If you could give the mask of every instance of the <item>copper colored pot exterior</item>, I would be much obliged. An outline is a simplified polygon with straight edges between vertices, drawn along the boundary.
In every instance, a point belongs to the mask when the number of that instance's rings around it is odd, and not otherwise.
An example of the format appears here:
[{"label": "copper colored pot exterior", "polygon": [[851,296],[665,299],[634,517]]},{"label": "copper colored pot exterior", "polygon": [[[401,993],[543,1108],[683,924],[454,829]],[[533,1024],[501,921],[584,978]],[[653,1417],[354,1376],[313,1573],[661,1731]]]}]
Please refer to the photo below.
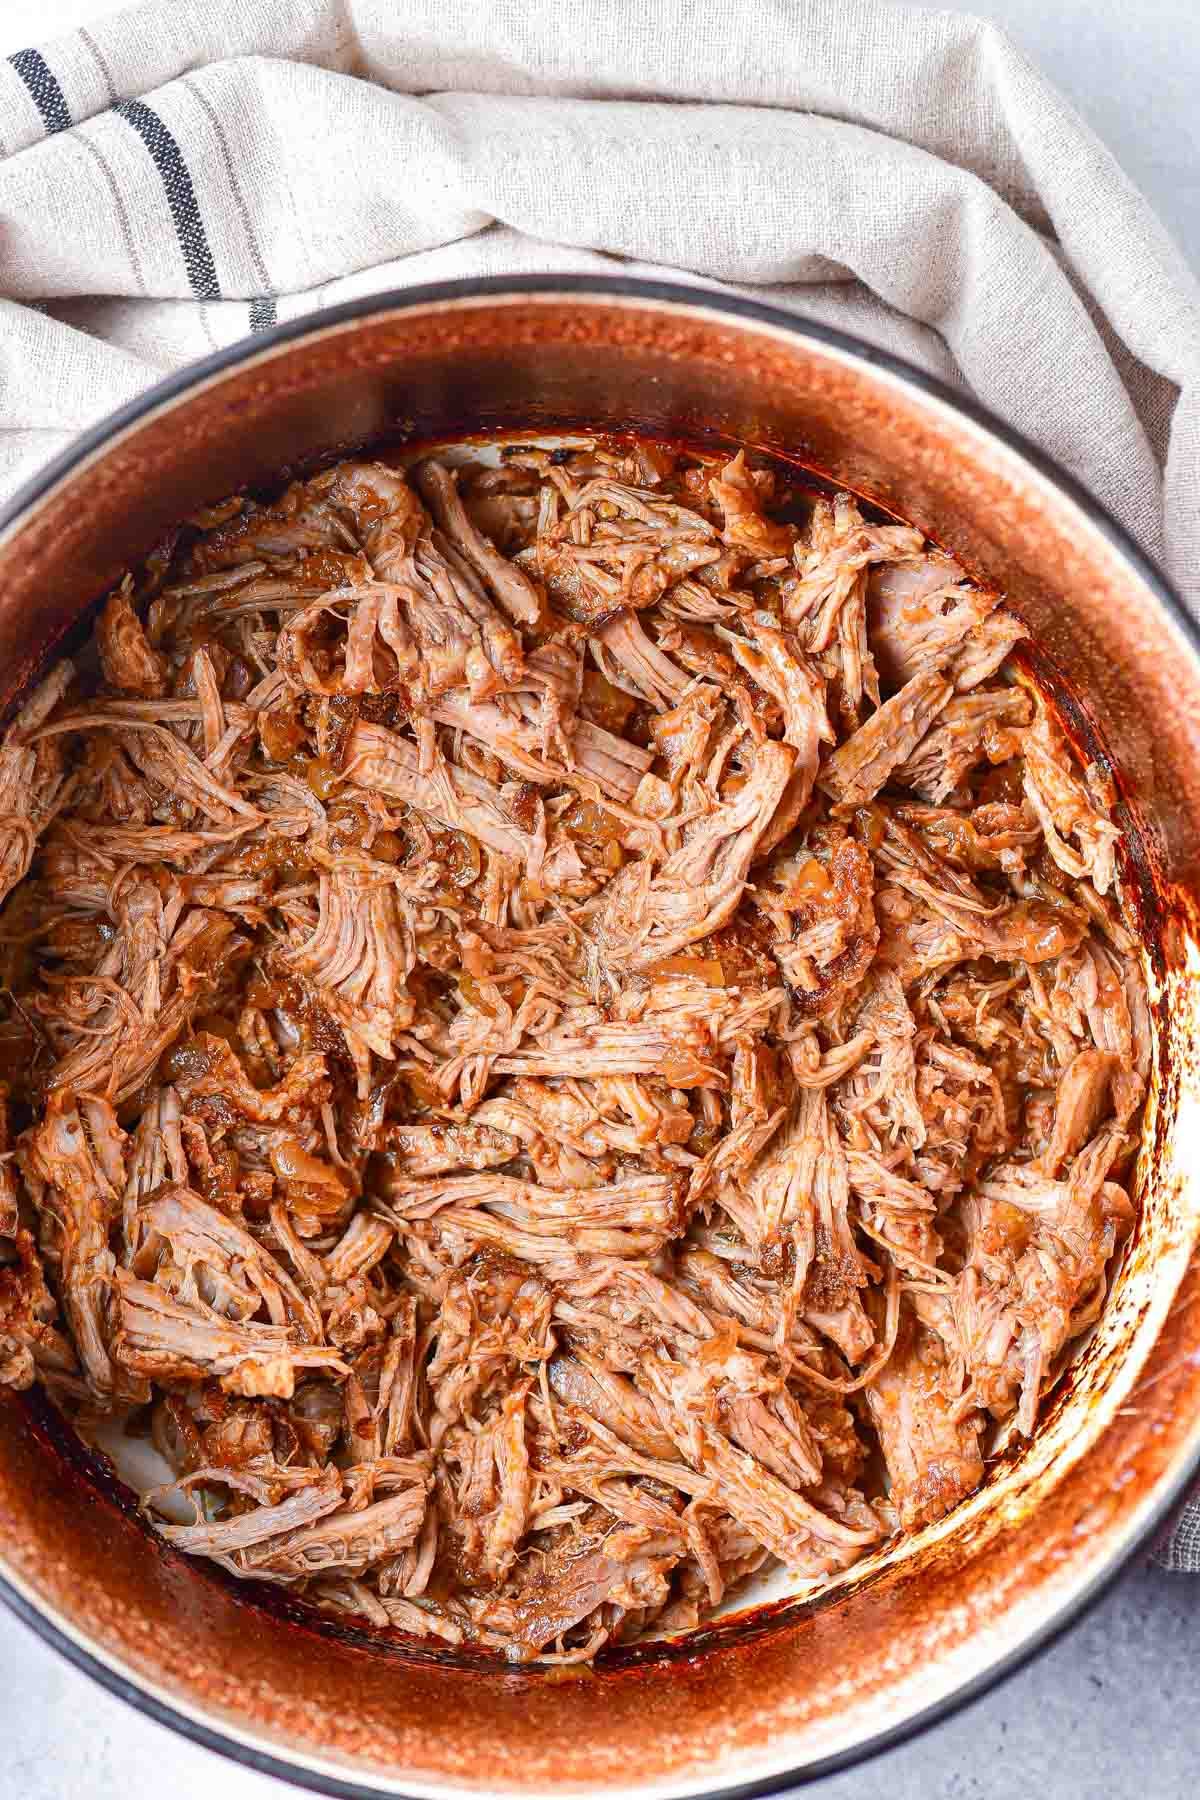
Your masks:
[{"label": "copper colored pot exterior", "polygon": [[790,1601],[672,1644],[619,1652],[593,1674],[567,1679],[372,1640],[241,1589],[157,1546],[118,1489],[72,1448],[40,1403],[7,1398],[0,1409],[0,1593],[93,1674],[203,1740],[330,1791],[422,1794],[634,1791],[689,1794],[783,1786],[903,1731],[1013,1663],[1076,1612],[1174,1503],[1200,1456],[1200,1144],[1194,896],[1200,886],[1200,655],[1176,602],[1091,504],[1003,432],[912,371],[770,309],[683,289],[589,279],[456,285],[372,299],[243,345],[155,391],[90,436],[19,498],[0,533],[0,702],[13,696],[119,571],[198,505],[335,449],[373,440],[435,440],[477,431],[640,430],[675,439],[744,441],[807,461],[919,524],[979,574],[1002,584],[1061,674],[1071,727],[1116,762],[1133,850],[1128,877],[1150,941],[1159,1062],[1140,1177],[1141,1218],[1104,1319],[1033,1443],[957,1513],[902,1550],[873,1557],[819,1602]]}]

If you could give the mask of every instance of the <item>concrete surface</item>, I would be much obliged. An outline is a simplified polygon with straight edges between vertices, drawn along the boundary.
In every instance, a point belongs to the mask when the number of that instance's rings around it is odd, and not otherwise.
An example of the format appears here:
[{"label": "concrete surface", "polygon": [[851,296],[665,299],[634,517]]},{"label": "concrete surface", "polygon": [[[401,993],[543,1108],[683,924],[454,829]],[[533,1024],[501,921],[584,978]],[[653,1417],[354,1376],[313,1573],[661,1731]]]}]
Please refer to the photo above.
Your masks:
[{"label": "concrete surface", "polygon": [[[933,1731],[861,1769],[827,1779],[808,1790],[819,1800],[1122,1800],[1176,1800],[1200,1788],[1200,1578],[1170,1576],[1143,1566],[1133,1570],[1084,1623],[1005,1685]],[[1153,200],[1196,266],[1200,258],[1200,0],[992,0],[972,8],[1004,25],[1068,94]],[[286,1791],[274,1782],[220,1762],[125,1708],[63,1662],[9,1616],[0,1614],[0,1800],[258,1800]],[[0,54],[4,55],[113,10],[109,0],[0,0]]]}]

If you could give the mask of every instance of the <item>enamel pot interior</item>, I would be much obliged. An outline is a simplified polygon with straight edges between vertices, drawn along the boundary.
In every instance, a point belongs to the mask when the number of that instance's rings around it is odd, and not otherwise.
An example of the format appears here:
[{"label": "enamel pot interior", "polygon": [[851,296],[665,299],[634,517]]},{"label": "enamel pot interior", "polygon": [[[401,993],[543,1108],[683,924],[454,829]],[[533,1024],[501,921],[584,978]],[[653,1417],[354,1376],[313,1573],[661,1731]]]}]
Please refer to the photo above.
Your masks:
[{"label": "enamel pot interior", "polygon": [[818,1601],[793,1598],[732,1618],[679,1642],[616,1652],[590,1675],[515,1669],[366,1636],[232,1583],[157,1546],[119,1486],[79,1452],[37,1399],[5,1397],[0,1418],[0,1569],[5,1597],[96,1677],[203,1741],[332,1792],[697,1793],[777,1787],[883,1742],[1000,1672],[1069,1619],[1177,1502],[1200,1452],[1200,1274],[1191,1259],[1200,1210],[1192,896],[1200,866],[1200,662],[1189,626],[1161,582],[1089,501],[1006,433],[921,376],[846,339],[759,306],[674,287],[583,279],[452,285],[363,301],[240,346],[162,386],[91,434],[18,499],[0,536],[0,700],[15,695],[112,580],[194,507],[362,443],[433,441],[482,432],[540,433],[587,428],[756,445],[809,463],[921,526],[980,576],[1000,584],[1038,637],[1071,731],[1116,765],[1129,841],[1128,888],[1148,938],[1158,1064],[1138,1180],[1141,1215],[1105,1314],[1029,1447],[1000,1462],[982,1493],[900,1550],[874,1556]]}]

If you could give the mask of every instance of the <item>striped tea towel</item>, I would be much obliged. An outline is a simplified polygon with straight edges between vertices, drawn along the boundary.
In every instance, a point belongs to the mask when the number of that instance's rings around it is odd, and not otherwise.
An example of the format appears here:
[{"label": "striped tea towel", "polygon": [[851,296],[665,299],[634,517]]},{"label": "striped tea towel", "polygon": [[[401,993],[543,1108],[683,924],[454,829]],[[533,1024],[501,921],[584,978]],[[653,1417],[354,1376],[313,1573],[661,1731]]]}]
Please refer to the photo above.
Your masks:
[{"label": "striped tea towel", "polygon": [[[167,371],[248,333],[366,291],[460,275],[569,270],[673,271],[758,294],[860,334],[971,390],[1073,472],[1125,523],[1200,612],[1200,291],[1154,214],[1069,106],[993,27],[957,14],[912,12],[868,0],[654,0],[456,0],[152,0],[0,64],[0,488],[8,491],[78,431]],[[1172,1566],[1200,1569],[1200,1506],[1176,1537]]]}]

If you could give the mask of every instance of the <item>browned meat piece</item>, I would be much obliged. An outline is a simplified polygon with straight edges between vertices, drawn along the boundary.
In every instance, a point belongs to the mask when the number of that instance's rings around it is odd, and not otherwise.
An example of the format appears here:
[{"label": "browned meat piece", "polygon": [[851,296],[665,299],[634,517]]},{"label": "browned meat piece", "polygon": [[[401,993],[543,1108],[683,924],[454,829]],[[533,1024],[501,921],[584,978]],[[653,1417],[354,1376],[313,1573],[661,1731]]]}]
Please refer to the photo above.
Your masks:
[{"label": "browned meat piece", "polygon": [[89,1384],[98,1398],[111,1394],[114,1382],[108,1344],[108,1317],[115,1263],[108,1245],[108,1227],[119,1211],[119,1197],[124,1184],[124,1136],[108,1103],[95,1098],[77,1103],[72,1096],[57,1094],[50,1098],[42,1123],[23,1138],[19,1152],[28,1181],[39,1184],[34,1190],[50,1256],[57,1267],[65,1315]]},{"label": "browned meat piece", "polygon": [[294,1125],[306,1122],[318,1111],[327,1093],[325,1057],[320,1053],[305,1052],[291,1064],[282,1082],[273,1087],[256,1089],[229,1043],[213,1034],[201,1032],[173,1053],[173,1071],[178,1090],[187,1103],[206,1102],[214,1120],[225,1125],[238,1118],[262,1125]]},{"label": "browned meat piece", "polygon": [[1056,1094],[1053,1127],[1048,1143],[1038,1162],[1042,1172],[1051,1177],[1058,1176],[1064,1164],[1073,1158],[1093,1135],[1108,1107],[1112,1079],[1119,1066],[1118,1059],[1107,1051],[1090,1049],[1080,1051],[1064,1072]]},{"label": "browned meat piece", "polygon": [[[169,726],[119,710],[120,702],[98,703],[92,710],[67,714],[42,729],[46,735],[108,727],[131,765],[146,779],[152,793],[163,792],[170,799],[178,823],[190,823],[198,814],[220,826],[231,826],[238,818],[259,825],[263,818],[257,807],[236,788],[223,781]],[[156,712],[160,710],[151,702],[127,702],[127,706],[145,706]]]},{"label": "browned meat piece", "polygon": [[856,502],[847,494],[841,494],[832,502],[819,499],[814,509],[809,544],[803,551],[798,547],[796,560],[801,579],[797,587],[787,592],[786,611],[791,623],[805,625],[814,648],[823,648],[833,635],[833,622],[847,595],[865,569],[898,562],[904,570],[913,565],[923,569],[927,555],[920,534],[910,528],[891,525],[867,525]]},{"label": "browned meat piece", "polygon": [[430,530],[429,520],[401,474],[380,464],[341,464],[311,484],[351,527],[379,580],[397,589],[403,618],[420,654],[420,687],[432,694],[465,680],[472,693],[481,697],[518,678],[522,667],[520,638],[506,618],[494,609],[471,563],[439,532]]},{"label": "browned meat piece", "polygon": [[764,516],[759,480],[747,466],[744,452],[739,452],[709,483],[710,493],[723,513],[722,539],[731,547],[747,550],[760,558],[790,555],[796,535],[794,528],[772,522]]},{"label": "browned meat piece", "polygon": [[693,1016],[682,1020],[668,1018],[647,1024],[619,1024],[556,1028],[542,1034],[538,1048],[496,1057],[493,1067],[496,1074],[570,1078],[585,1065],[590,1076],[663,1075],[674,1087],[684,1089],[718,1085],[721,1078],[712,1053],[711,1034],[704,1020]]},{"label": "browned meat piece", "polygon": [[390,1217],[400,1220],[423,1220],[450,1208],[458,1221],[468,1207],[484,1207],[519,1233],[544,1238],[564,1239],[578,1249],[611,1246],[614,1254],[649,1253],[679,1232],[682,1178],[670,1175],[642,1174],[630,1180],[580,1189],[556,1191],[507,1176],[482,1174],[408,1181],[398,1177],[383,1182]]},{"label": "browned meat piece", "polygon": [[901,983],[893,970],[877,969],[855,1019],[856,1030],[869,1033],[874,1043],[871,1051],[856,1067],[841,1091],[841,1103],[847,1114],[866,1123],[880,1142],[889,1145],[901,1139],[916,1151],[925,1143],[926,1128],[917,1093],[915,1048],[916,1024]]},{"label": "browned meat piece", "polygon": [[1087,913],[1069,904],[1056,888],[1045,890],[1046,898],[1021,899],[1012,904],[987,896],[967,874],[936,851],[897,814],[888,819],[877,855],[892,880],[914,897],[940,915],[982,954],[1029,963],[1043,962],[1075,948],[1087,931]]},{"label": "browned meat piece", "polygon": [[552,1188],[595,1187],[613,1178],[617,1156],[652,1159],[659,1148],[688,1142],[695,1124],[687,1103],[658,1098],[639,1077],[618,1074],[600,1078],[585,1089],[578,1083],[550,1085],[547,1081],[523,1078],[486,1100],[474,1113],[475,1121],[510,1136],[516,1150],[528,1158],[542,1184]]},{"label": "browned meat piece", "polygon": [[311,481],[303,491],[308,506],[327,518],[339,520],[350,541],[356,541],[381,580],[394,580],[402,573],[407,558],[428,524],[423,509],[400,472],[383,464],[346,462],[338,465]]},{"label": "browned meat piece", "polygon": [[1107,1178],[1123,1142],[1121,1133],[1109,1125],[1076,1156],[1064,1180],[1052,1181],[1024,1165],[1001,1166],[978,1190],[981,1201],[1014,1209],[1028,1221],[1028,1246],[1016,1262],[1007,1299],[1021,1334],[1023,1395],[1017,1423],[1023,1431],[1031,1431],[1042,1379],[1063,1344],[1093,1318],[1098,1285],[1102,1300],[1104,1271],[1115,1247],[1132,1222],[1132,1209],[1124,1190]]},{"label": "browned meat piece", "polygon": [[233,508],[224,520],[216,520],[192,548],[187,559],[186,574],[193,578],[215,570],[233,569],[262,558],[287,561],[306,552],[355,549],[354,538],[319,492],[318,485],[294,482],[273,505],[259,506],[242,500],[231,504]]},{"label": "browned meat piece", "polygon": [[475,1121],[506,1138],[513,1146],[512,1156],[523,1160],[537,1182],[548,1188],[562,1191],[597,1187],[611,1179],[616,1170],[616,1162],[606,1143],[597,1143],[595,1133],[591,1133],[586,1148],[576,1139],[565,1137],[560,1141],[544,1136],[541,1125],[530,1110],[505,1094],[484,1101],[474,1112]]},{"label": "browned meat piece", "polygon": [[445,826],[464,831],[492,849],[509,856],[533,870],[540,867],[544,856],[544,826],[541,844],[535,831],[519,822],[515,812],[528,809],[524,794],[509,804],[502,792],[483,778],[459,766],[437,761],[430,772],[422,772],[416,749],[406,740],[383,727],[363,722],[353,727],[347,751],[346,777],[356,785],[413,806]]},{"label": "browned meat piece", "polygon": [[913,1295],[914,1309],[919,1319],[937,1329],[945,1326],[949,1335],[948,1295],[936,1290],[950,1287],[949,1278],[940,1274],[939,1265],[944,1246],[935,1221],[937,1201],[927,1188],[899,1173],[892,1161],[872,1151],[852,1149],[845,1153],[850,1185],[861,1206],[861,1224],[877,1243],[887,1248],[894,1266],[906,1273],[914,1282],[926,1284],[924,1290]]},{"label": "browned meat piece", "polygon": [[152,648],[130,601],[131,583],[127,583],[111,595],[102,610],[96,626],[97,644],[104,677],[111,687],[146,698],[159,698],[167,691],[167,670],[165,659]]},{"label": "browned meat piece", "polygon": [[1041,832],[1028,806],[993,801],[966,811],[953,806],[931,806],[907,803],[897,806],[895,817],[918,832],[928,848],[952,867],[969,872],[999,871],[1013,878],[1024,875],[1029,857],[1041,847]]},{"label": "browned meat piece", "polygon": [[74,678],[74,666],[65,659],[33,693],[0,743],[0,900],[4,899],[28,872],[38,841],[71,794],[71,780],[60,744],[54,739],[35,736],[59,704]]},{"label": "browned meat piece", "polygon": [[108,598],[81,673],[60,662],[0,744],[0,1385],[43,1384],[81,1422],[145,1418],[179,1493],[204,1497],[194,1523],[163,1525],[168,1542],[356,1622],[524,1659],[580,1662],[647,1633],[691,1629],[763,1567],[819,1587],[900,1529],[931,1523],[981,1482],[984,1420],[1032,1431],[1041,1394],[1103,1305],[1134,1205],[1126,1189],[1156,1045],[1137,932],[1120,905],[1113,780],[1100,762],[1082,772],[1016,645],[1024,626],[947,555],[846,495],[818,496],[797,470],[637,442],[569,440],[419,463],[342,462],[264,502],[238,497],[208,510]]},{"label": "browned meat piece", "polygon": [[457,552],[470,562],[515,624],[528,626],[536,624],[541,608],[540,596],[528,576],[499,552],[480,531],[463,506],[453,470],[432,460],[419,465],[414,472],[414,479],[438,526]]},{"label": "browned meat piece", "polygon": [[336,1349],[300,1343],[293,1327],[231,1321],[203,1302],[190,1306],[173,1299],[163,1287],[116,1270],[117,1326],[112,1345],[113,1360],[125,1369],[161,1382],[193,1381],[216,1376],[226,1391],[251,1397],[266,1396],[289,1399],[295,1390],[297,1375],[311,1369],[348,1373]]},{"label": "browned meat piece", "polygon": [[498,706],[471,702],[456,695],[444,698],[431,711],[437,722],[463,731],[486,745],[489,751],[523,779],[545,786],[569,785],[590,794],[597,787],[606,795],[626,803],[633,799],[642,775],[649,769],[654,757],[586,720],[580,720],[571,730],[568,766],[548,760],[543,753],[543,726],[501,711]]},{"label": "browned meat piece", "polygon": [[1132,1066],[1143,1078],[1148,1069],[1141,1029],[1135,1031],[1135,1016],[1146,1007],[1140,973],[1128,964],[1120,972],[1110,951],[1091,939],[1081,943],[1077,951],[1062,958],[1055,967],[1052,997],[1054,1008],[1075,1037],[1087,1037],[1098,1048],[1117,1056],[1127,1068]]},{"label": "browned meat piece", "polygon": [[472,1123],[446,1125],[434,1124],[395,1124],[386,1129],[385,1148],[389,1163],[403,1179],[409,1180],[464,1170],[480,1170],[499,1167],[513,1159],[521,1148],[519,1140],[486,1124]]},{"label": "browned meat piece", "polygon": [[740,1040],[735,1048],[731,1082],[729,1130],[691,1172],[689,1194],[694,1204],[715,1180],[739,1179],[769,1143],[787,1115],[788,1086],[782,1078],[781,1058],[771,1046]]},{"label": "browned meat piece", "polygon": [[246,954],[247,941],[234,931],[232,921],[215,912],[199,909],[187,912],[168,940],[164,938],[166,919],[151,889],[131,886],[121,910],[120,929],[100,970],[105,978],[85,999],[91,1004],[79,1008],[88,1017],[72,1019],[69,1037],[79,1039],[53,1068],[49,1084],[65,1092],[90,1087],[109,1092],[118,1104],[142,1086],[160,1057]]},{"label": "browned meat piece", "polygon": [[[385,693],[406,685],[422,689],[421,661],[411,629],[400,608],[402,590],[395,584],[368,582],[346,593],[330,593],[292,615],[282,626],[277,643],[278,666],[295,686],[322,695]],[[330,640],[330,621],[336,626],[346,625],[340,670]]]},{"label": "browned meat piece", "polygon": [[660,1428],[653,1406],[623,1374],[609,1369],[581,1352],[577,1357],[557,1355],[549,1366],[549,1380],[555,1395],[566,1404],[590,1414],[626,1443],[648,1456],[669,1460],[674,1456],[674,1441]]},{"label": "browned meat piece", "polygon": [[737,1451],[709,1427],[701,1427],[704,1467],[730,1515],[787,1568],[808,1575],[827,1574],[850,1565],[870,1545],[884,1534],[871,1508],[861,1504],[860,1517],[851,1523],[813,1504],[746,1453]]},{"label": "browned meat piece", "polygon": [[922,555],[920,535],[903,526],[867,526],[856,503],[847,495],[838,495],[832,504],[820,499],[814,510],[808,548],[797,545],[794,553],[799,579],[782,583],[785,619],[796,629],[805,648],[816,657],[822,673],[839,683],[842,714],[849,724],[857,723],[863,696],[878,704],[879,690],[874,654],[869,641],[867,603],[867,571],[875,565],[910,561]]},{"label": "browned meat piece", "polygon": [[274,1505],[262,1505],[221,1522],[200,1521],[192,1525],[159,1524],[159,1534],[181,1551],[228,1557],[315,1522],[340,1507],[342,1499],[342,1483],[335,1468],[329,1466],[319,1477]]},{"label": "browned meat piece", "polygon": [[365,1099],[370,1085],[369,1053],[391,1059],[396,1035],[412,1023],[415,1009],[406,985],[416,959],[412,919],[393,882],[375,874],[337,867],[320,877],[318,923],[311,937],[288,955],[289,964],[319,992],[326,1009],[341,1028],[359,1068],[359,1093]]},{"label": "browned meat piece", "polygon": [[782,741],[797,750],[797,772],[803,770],[809,779],[802,804],[807,801],[816,772],[820,746],[837,741],[826,711],[823,681],[808,664],[793,638],[752,616],[746,622],[751,641],[730,633],[729,645],[739,665],[778,703],[784,718]]},{"label": "browned meat piece", "polygon": [[143,881],[130,884],[119,905],[118,928],[96,968],[97,988],[80,994],[78,1008],[69,1008],[56,996],[53,1018],[61,1033],[65,1025],[80,1041],[72,1054],[69,1050],[54,1072],[58,1086],[100,1087],[117,1074],[117,1058],[124,1064],[129,1058],[130,1025],[138,1035],[153,1031],[162,1002],[165,952],[165,914],[161,895],[154,884]]},{"label": "browned meat piece", "polygon": [[824,1090],[801,1087],[784,1124],[742,1182],[743,1201],[725,1194],[722,1202],[745,1236],[758,1247],[761,1267],[781,1268],[787,1278],[779,1286],[778,1340],[781,1346],[789,1340],[795,1319],[801,1315],[835,1342],[855,1361],[873,1341],[873,1334],[858,1293],[868,1279],[848,1219],[850,1193],[845,1155],[831,1119]]},{"label": "browned meat piece", "polygon": [[726,922],[737,908],[755,851],[781,800],[794,765],[794,752],[770,741],[759,748],[750,774],[736,795],[695,828],[689,840],[665,862],[659,874],[653,878],[646,863],[637,863],[610,884],[601,931],[604,957],[613,966],[641,970],[706,936]]},{"label": "browned meat piece", "polygon": [[464,682],[473,699],[481,699],[518,682],[524,673],[519,636],[492,606],[473,571],[436,532],[420,542],[411,562],[410,584],[404,594],[409,624],[421,654],[425,690],[434,695]]},{"label": "browned meat piece", "polygon": [[950,658],[948,670],[953,679],[956,693],[963,694],[992,677],[999,670],[1011,651],[1028,634],[1024,623],[1004,606],[997,606],[959,645]]},{"label": "browned meat piece", "polygon": [[78,1365],[70,1342],[56,1326],[58,1307],[48,1288],[32,1233],[18,1229],[13,1235],[14,1263],[0,1263],[0,1385],[24,1390],[40,1377],[51,1387],[75,1374]]},{"label": "browned meat piece", "polygon": [[[515,706],[527,720],[532,713],[536,719],[541,750],[545,756],[559,755],[566,763],[572,758],[572,742],[582,735],[594,744],[597,739],[590,719],[580,716],[585,684],[582,645],[553,640],[528,652],[519,686],[509,690]],[[616,756],[627,755],[631,747],[613,731],[596,726],[606,752]]]},{"label": "browned meat piece", "polygon": [[911,755],[952,696],[953,684],[936,668],[916,674],[903,688],[888,700],[827,760],[819,782],[837,804],[846,807],[859,807],[871,800]]},{"label": "browned meat piece", "polygon": [[935,804],[946,800],[959,788],[970,769],[984,759],[993,765],[1007,761],[1020,752],[1022,739],[1015,727],[1029,723],[1030,700],[1019,687],[1006,687],[994,690],[986,689],[952,698],[943,709],[935,725],[895,774],[896,784],[910,788]]},{"label": "browned meat piece", "polygon": [[598,666],[614,685],[657,708],[668,708],[677,703],[689,685],[687,677],[647,634],[635,614],[624,612],[603,626],[592,643],[592,652]]},{"label": "browned meat piece", "polygon": [[984,1471],[979,1445],[980,1415],[962,1409],[939,1340],[914,1327],[866,1390],[867,1402],[887,1465],[891,1498],[905,1528],[912,1531],[941,1517],[977,1487]]},{"label": "browned meat piece", "polygon": [[734,656],[715,632],[697,625],[672,622],[665,625],[660,634],[660,648],[668,652],[689,675],[717,685],[740,709],[744,717],[755,711],[752,696],[738,677],[738,665]]},{"label": "browned meat piece", "polygon": [[656,717],[650,725],[651,741],[666,766],[668,782],[677,794],[685,784],[699,780],[703,773],[714,724],[723,709],[721,694],[709,683],[698,683],[691,686],[685,698]]},{"label": "browned meat piece", "polygon": [[533,1483],[526,1440],[525,1409],[528,1389],[522,1385],[506,1395],[491,1429],[491,1455],[496,1471],[496,1505],[485,1526],[483,1565],[488,1575],[497,1580],[507,1575],[515,1559],[517,1548],[529,1527]]},{"label": "browned meat piece", "polygon": [[774,955],[804,1014],[819,1017],[856,988],[868,969],[880,939],[874,904],[874,874],[869,856],[855,840],[827,831],[817,845],[818,854],[772,870],[772,886],[761,894],[761,904],[788,934],[773,945]]},{"label": "browned meat piece", "polygon": [[354,1575],[406,1548],[418,1535],[426,1513],[427,1481],[419,1465],[412,1465],[412,1483],[361,1509],[338,1511],[242,1548],[235,1557],[233,1571],[257,1578],[294,1579],[335,1569]]},{"label": "browned meat piece", "polygon": [[[555,603],[581,625],[598,626],[615,613],[628,608],[649,606],[694,572],[720,561],[721,549],[709,519],[652,489],[638,489],[604,474],[577,487],[571,479],[557,475],[558,493],[547,510],[545,489],[536,543],[521,557],[538,571]],[[558,518],[558,494],[566,503],[565,517]]]},{"label": "browned meat piece", "polygon": [[893,686],[901,686],[924,667],[935,664],[981,626],[996,606],[998,597],[994,592],[968,586],[963,569],[948,556],[936,552],[903,562],[881,565],[872,570],[869,582],[871,606],[871,636],[882,677]]},{"label": "browned meat piece", "polygon": [[1063,1180],[1046,1177],[1030,1164],[999,1167],[966,1206],[970,1252],[954,1298],[954,1315],[974,1394],[998,1416],[1007,1416],[1020,1393],[1017,1427],[1028,1434],[1033,1428],[1041,1387],[1063,1345],[1092,1321],[1104,1297],[1106,1264],[1133,1219],[1128,1196],[1108,1177],[1124,1143],[1121,1133],[1111,1125],[1104,1127],[1074,1159]]},{"label": "browned meat piece", "polygon": [[730,1401],[726,1407],[729,1436],[736,1444],[793,1490],[818,1485],[822,1472],[822,1458],[819,1445],[798,1402],[784,1389],[768,1398],[754,1397]]},{"label": "browned meat piece", "polygon": [[[1118,829],[1104,816],[1110,801],[1098,791],[1095,799],[1088,789],[1102,790],[1105,779],[1093,765],[1081,780],[1070,767],[1065,741],[1044,706],[1023,736],[1025,793],[1039,819],[1049,852],[1059,867],[1071,878],[1089,877],[1099,895],[1107,894],[1114,879],[1116,847],[1121,837]],[[1077,850],[1066,840],[1074,838]]]},{"label": "browned meat piece", "polygon": [[[536,492],[492,490],[481,484],[481,477],[471,480],[463,500],[467,514],[475,525],[507,559],[528,548],[535,541],[541,507]],[[493,472],[500,479],[515,479],[517,471],[498,470]]]},{"label": "browned meat piece", "polygon": [[901,890],[880,886],[878,901],[882,924],[877,956],[879,968],[893,972],[906,989],[919,980],[970,958],[974,950],[969,936],[957,930],[938,914],[909,900]]},{"label": "browned meat piece", "polygon": [[157,1280],[177,1299],[214,1307],[226,1318],[249,1321],[263,1308],[274,1325],[295,1322],[309,1337],[320,1337],[320,1315],[287,1270],[247,1230],[183,1187],[164,1187],[138,1210],[136,1248],[130,1260],[134,1274]]},{"label": "browned meat piece", "polygon": [[381,1219],[361,1212],[356,1214],[343,1236],[328,1253],[326,1260],[326,1279],[332,1286],[343,1286],[366,1274],[386,1256],[394,1241],[395,1231]]},{"label": "browned meat piece", "polygon": [[524,1660],[557,1643],[576,1625],[604,1606],[633,1607],[663,1602],[666,1590],[665,1575],[679,1556],[681,1541],[643,1526],[624,1526],[600,1535],[566,1533],[557,1549],[535,1560],[516,1585],[473,1607],[476,1623],[509,1639]]},{"label": "browned meat piece", "polygon": [[821,745],[837,741],[826,710],[824,680],[810,667],[787,636],[752,618],[746,624],[754,639],[754,648],[730,634],[730,645],[739,664],[778,704],[783,716],[782,741],[795,749],[796,759],[788,784],[772,823],[758,845],[757,857],[764,857],[794,831],[811,798],[818,770]]}]

